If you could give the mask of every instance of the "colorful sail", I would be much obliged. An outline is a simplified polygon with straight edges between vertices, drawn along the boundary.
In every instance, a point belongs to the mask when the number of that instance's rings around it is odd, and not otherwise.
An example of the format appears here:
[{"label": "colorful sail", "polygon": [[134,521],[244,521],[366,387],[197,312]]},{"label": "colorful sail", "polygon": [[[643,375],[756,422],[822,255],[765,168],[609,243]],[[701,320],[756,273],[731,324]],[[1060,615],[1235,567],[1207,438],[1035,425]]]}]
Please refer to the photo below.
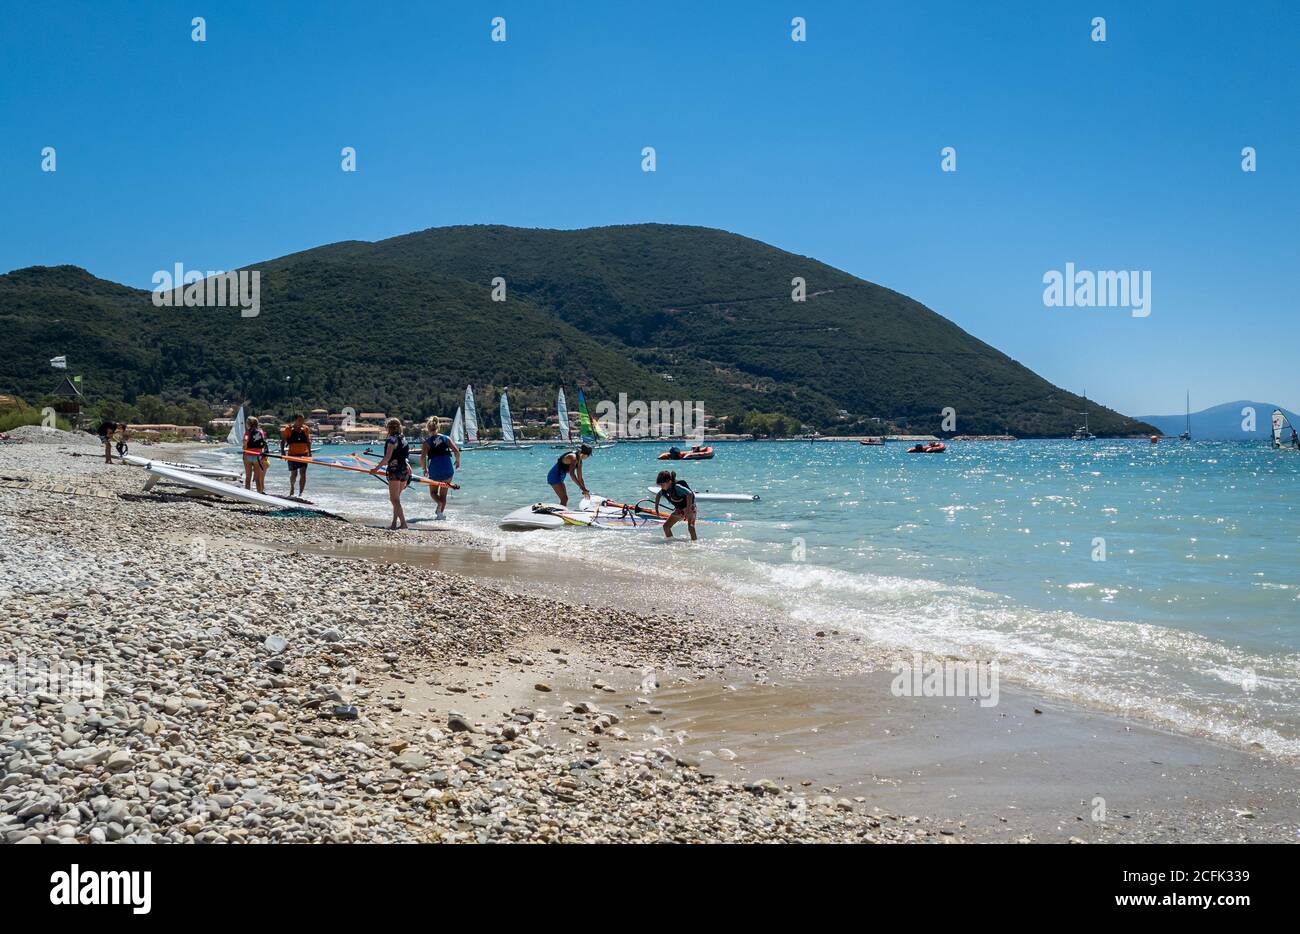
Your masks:
[{"label": "colorful sail", "polygon": [[246,422],[244,409],[241,405],[227,437],[227,443],[239,446],[242,450],[246,428]]},{"label": "colorful sail", "polygon": [[1274,448],[1281,448],[1281,436],[1284,419],[1283,415],[1280,409],[1275,409],[1272,415],[1272,444]]},{"label": "colorful sail", "polygon": [[478,420],[472,386],[467,386],[464,399],[464,425],[467,443],[473,444],[478,442]]},{"label": "colorful sail", "polygon": [[570,433],[569,416],[564,391],[560,388],[557,401],[559,432],[559,437],[561,441],[568,442],[570,439]]},{"label": "colorful sail", "polygon": [[585,441],[594,437],[593,430],[593,424],[588,411],[583,391],[579,388],[578,397],[579,425],[581,439]]},{"label": "colorful sail", "polygon": [[513,425],[507,397],[507,390],[503,389],[501,393],[500,404],[501,429],[503,441],[508,444],[513,444],[515,440]]},{"label": "colorful sail", "polygon": [[451,440],[459,447],[463,446],[465,442],[465,432],[461,408],[458,407],[450,431]]}]

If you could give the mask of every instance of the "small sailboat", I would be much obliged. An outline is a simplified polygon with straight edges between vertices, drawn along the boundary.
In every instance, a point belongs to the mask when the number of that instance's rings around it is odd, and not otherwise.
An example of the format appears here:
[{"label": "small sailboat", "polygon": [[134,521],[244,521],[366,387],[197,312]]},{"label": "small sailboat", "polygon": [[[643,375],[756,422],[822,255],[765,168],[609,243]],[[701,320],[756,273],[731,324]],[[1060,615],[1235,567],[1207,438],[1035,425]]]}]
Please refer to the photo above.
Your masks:
[{"label": "small sailboat", "polygon": [[1083,417],[1084,422],[1082,426],[1076,427],[1071,436],[1071,440],[1091,440],[1095,439],[1095,435],[1090,431],[1088,424],[1088,412],[1086,408],[1086,392],[1083,397],[1085,405],[1085,409],[1080,412]]},{"label": "small sailboat", "polygon": [[227,443],[238,446],[242,451],[246,426],[246,420],[244,408],[241,404],[239,408],[227,438]]},{"label": "small sailboat", "polygon": [[583,391],[579,388],[578,402],[580,429],[582,442],[594,448],[605,448],[612,447],[613,443],[597,422],[590,416]]},{"label": "small sailboat", "polygon": [[564,392],[562,387],[558,390],[557,404],[558,420],[559,440],[567,445],[570,440],[570,432],[569,415]]},{"label": "small sailboat", "polygon": [[464,397],[464,427],[466,444],[471,446],[478,444],[478,424],[477,413],[472,385],[467,385]]},{"label": "small sailboat", "polygon": [[1190,423],[1190,393],[1188,390],[1186,400],[1185,430],[1179,436],[1180,440],[1188,441],[1191,440]]},{"label": "small sailboat", "polygon": [[463,447],[465,443],[465,433],[462,409],[458,406],[450,431],[450,439],[459,447]]},{"label": "small sailboat", "polygon": [[513,422],[508,400],[508,389],[503,387],[500,398],[500,413],[502,440],[500,444],[493,443],[490,449],[494,450],[513,449],[519,449],[524,446],[517,442],[515,436]]}]

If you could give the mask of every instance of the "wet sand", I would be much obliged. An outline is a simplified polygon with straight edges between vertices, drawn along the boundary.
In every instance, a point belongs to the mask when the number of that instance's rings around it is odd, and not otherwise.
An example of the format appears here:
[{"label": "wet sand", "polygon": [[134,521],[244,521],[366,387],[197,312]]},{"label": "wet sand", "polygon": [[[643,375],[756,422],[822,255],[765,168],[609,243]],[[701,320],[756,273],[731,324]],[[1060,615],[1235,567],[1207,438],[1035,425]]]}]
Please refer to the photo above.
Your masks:
[{"label": "wet sand", "polygon": [[[637,672],[610,673],[593,659],[569,658],[567,671],[555,673],[553,703],[593,702],[618,712],[628,733],[663,731],[671,747],[718,774],[737,779],[771,779],[796,790],[853,800],[884,815],[921,820],[965,840],[1067,842],[1300,841],[1300,770],[1287,763],[1051,700],[1002,684],[998,705],[985,708],[972,699],[895,697],[890,691],[889,652],[843,635],[833,674],[791,669],[774,659],[771,672],[721,672],[702,681],[696,672],[657,671],[660,688],[643,694]],[[645,593],[644,582],[632,573],[603,573],[599,585],[543,556],[512,551],[510,560],[495,560],[488,551],[460,545],[437,545],[437,533],[410,532],[396,542],[294,547],[340,557],[427,567],[470,576],[504,590],[543,594],[563,601],[675,613],[678,600]],[[503,692],[517,702],[527,698],[528,685],[499,683],[480,692],[489,705]],[[805,625],[770,619],[770,607],[745,607],[728,597],[725,610],[740,617],[759,612],[765,625]],[[597,676],[617,689],[615,695],[590,689]]]}]

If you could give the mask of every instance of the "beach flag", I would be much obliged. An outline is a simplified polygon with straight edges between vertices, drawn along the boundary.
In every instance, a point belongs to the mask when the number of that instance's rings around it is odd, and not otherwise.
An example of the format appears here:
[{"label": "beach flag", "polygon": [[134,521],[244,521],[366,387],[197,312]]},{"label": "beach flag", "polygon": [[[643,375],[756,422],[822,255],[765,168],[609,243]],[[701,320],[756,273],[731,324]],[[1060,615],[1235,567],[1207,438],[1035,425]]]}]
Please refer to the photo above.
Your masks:
[{"label": "beach flag", "polygon": [[61,355],[50,359],[50,364],[52,368],[63,370],[67,368],[67,363],[66,356]]},{"label": "beach flag", "polygon": [[78,375],[73,378],[73,382],[79,386],[82,382],[82,376]]}]

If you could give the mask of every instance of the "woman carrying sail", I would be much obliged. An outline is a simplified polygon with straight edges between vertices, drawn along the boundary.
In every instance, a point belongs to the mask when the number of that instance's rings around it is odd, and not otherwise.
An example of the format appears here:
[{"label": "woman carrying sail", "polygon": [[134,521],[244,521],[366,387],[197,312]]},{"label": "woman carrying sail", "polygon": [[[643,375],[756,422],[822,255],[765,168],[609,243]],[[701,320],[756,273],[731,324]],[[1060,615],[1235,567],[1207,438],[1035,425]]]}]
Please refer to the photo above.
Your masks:
[{"label": "woman carrying sail", "polygon": [[[439,432],[440,425],[437,416],[428,419],[426,425],[428,435],[421,448],[421,468],[428,479],[448,483],[452,481],[455,471],[460,468],[460,449],[451,438]],[[444,520],[449,487],[429,485],[431,496],[437,505],[436,520]]]},{"label": "woman carrying sail", "polygon": [[556,493],[562,506],[568,506],[568,496],[565,480],[570,474],[585,498],[591,495],[585,484],[582,469],[582,462],[591,456],[593,449],[584,442],[578,450],[565,453],[559,457],[548,473],[547,481]]},{"label": "woman carrying sail", "polygon": [[654,510],[658,512],[661,498],[666,498],[674,510],[663,526],[664,533],[667,538],[673,538],[671,529],[678,521],[686,520],[691,541],[697,541],[696,525],[697,513],[695,493],[685,481],[678,480],[675,472],[659,471],[656,482],[660,490],[655,495]]},{"label": "woman carrying sail", "polygon": [[264,483],[268,460],[266,454],[268,446],[266,433],[261,429],[258,418],[249,416],[245,424],[245,431],[242,444],[245,473],[244,485],[245,489],[251,489],[251,484],[255,480],[258,493],[265,493]]},{"label": "woman carrying sail", "polygon": [[386,424],[388,434],[383,458],[375,468],[376,472],[383,470],[387,478],[390,501],[393,511],[393,517],[389,528],[392,530],[408,528],[400,498],[402,493],[410,482],[412,475],[409,462],[409,448],[402,433],[402,425],[398,418],[389,418]]}]

